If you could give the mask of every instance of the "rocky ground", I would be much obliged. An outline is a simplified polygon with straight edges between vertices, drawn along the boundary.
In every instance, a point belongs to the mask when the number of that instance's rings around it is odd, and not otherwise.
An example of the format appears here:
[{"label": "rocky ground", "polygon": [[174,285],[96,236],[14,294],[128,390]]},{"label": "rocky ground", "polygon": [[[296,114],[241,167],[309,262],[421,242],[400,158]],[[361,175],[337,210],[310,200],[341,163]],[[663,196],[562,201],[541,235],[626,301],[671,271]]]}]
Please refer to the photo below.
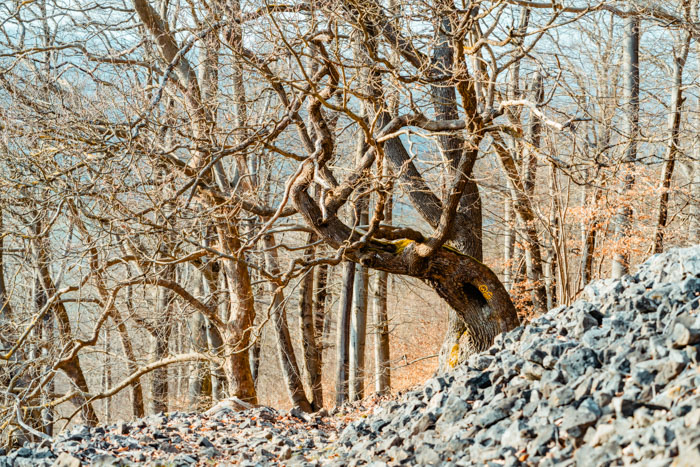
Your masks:
[{"label": "rocky ground", "polygon": [[0,467],[60,463],[65,466],[81,464],[110,465],[158,462],[173,465],[228,463],[254,464],[371,465],[569,465],[588,466],[641,464],[656,466],[700,466],[700,354],[700,247],[674,250],[651,258],[634,274],[619,280],[596,281],[585,289],[583,298],[569,307],[558,307],[528,324],[498,337],[493,347],[448,374],[432,378],[425,385],[377,406],[370,413],[346,424],[338,416],[278,412],[264,407],[240,411],[222,405],[205,414],[169,414],[102,428],[79,427],[44,445],[28,445],[0,459]]}]

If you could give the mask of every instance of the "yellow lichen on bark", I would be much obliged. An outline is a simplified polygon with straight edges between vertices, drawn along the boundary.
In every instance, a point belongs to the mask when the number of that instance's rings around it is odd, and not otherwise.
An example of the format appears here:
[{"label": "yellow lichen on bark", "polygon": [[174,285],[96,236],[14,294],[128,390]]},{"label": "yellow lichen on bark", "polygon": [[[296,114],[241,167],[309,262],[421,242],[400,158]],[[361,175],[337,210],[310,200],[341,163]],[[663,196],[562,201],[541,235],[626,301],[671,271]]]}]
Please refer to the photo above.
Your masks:
[{"label": "yellow lichen on bark", "polygon": [[447,363],[450,369],[452,369],[456,367],[459,362],[459,358],[460,348],[459,343],[455,344],[454,344],[450,351],[449,356]]}]

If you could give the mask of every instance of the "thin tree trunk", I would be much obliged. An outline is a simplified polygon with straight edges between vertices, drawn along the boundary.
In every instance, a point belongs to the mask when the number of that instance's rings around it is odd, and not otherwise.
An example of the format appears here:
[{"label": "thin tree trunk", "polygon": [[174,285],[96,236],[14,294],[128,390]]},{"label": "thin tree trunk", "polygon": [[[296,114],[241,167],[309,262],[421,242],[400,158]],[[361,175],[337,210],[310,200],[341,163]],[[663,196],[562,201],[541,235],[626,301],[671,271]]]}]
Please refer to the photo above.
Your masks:
[{"label": "thin tree trunk", "polygon": [[361,400],[364,396],[364,378],[367,320],[368,288],[369,272],[367,268],[357,264],[354,278],[352,312],[351,313],[349,353],[349,401]]},{"label": "thin tree trunk", "polygon": [[[42,424],[44,433],[50,436],[54,436],[54,429],[55,413],[53,408],[49,407],[49,402],[53,399],[55,390],[55,379],[51,379],[44,390],[44,396],[41,404],[46,407],[41,412]],[[55,327],[54,318],[51,314],[47,314],[44,318],[42,328],[44,342],[51,342],[55,337]],[[47,361],[49,361],[49,350],[46,345],[42,350],[42,357]],[[47,364],[46,370],[50,370],[49,369]]]},{"label": "thin tree trunk", "polygon": [[591,188],[587,187],[586,190],[589,191],[584,198],[585,206],[592,206],[593,212],[590,220],[582,225],[583,232],[582,237],[581,279],[581,287],[585,286],[592,280],[593,268],[595,257],[596,240],[599,227],[599,218],[597,214],[597,208],[601,199],[603,194],[603,190],[599,188]]},{"label": "thin tree trunk", "polygon": [[557,294],[558,288],[565,286],[557,278],[557,268],[561,266],[558,260],[558,252],[561,251],[560,244],[561,244],[559,222],[559,192],[557,180],[557,170],[555,164],[550,162],[549,187],[551,203],[549,221],[549,247],[547,250],[547,259],[545,273],[545,280],[547,291],[547,309],[551,309],[557,306],[558,300],[564,294]]},{"label": "thin tree trunk", "polygon": [[[6,287],[5,278],[5,269],[4,260],[5,256],[4,243],[4,235],[0,235],[0,325],[5,329],[4,325],[12,323],[13,316],[12,309]],[[11,346],[14,340],[14,336],[3,333],[0,336],[0,343]],[[3,212],[0,208],[0,232],[4,232],[3,227]]]},{"label": "thin tree trunk", "polygon": [[[375,360],[375,390],[377,394],[382,395],[389,393],[391,388],[390,350],[389,331],[389,323],[387,302],[388,296],[388,282],[389,274],[384,271],[377,271],[375,275],[375,284],[373,290],[374,332],[375,338],[374,354]],[[384,209],[384,222],[387,226],[392,224],[393,208],[393,193],[388,193],[387,200]],[[384,176],[391,176],[391,171],[388,166],[384,166]]]},{"label": "thin tree trunk", "polygon": [[[49,268],[49,256],[44,244],[44,239],[37,238],[32,244],[37,261],[38,275],[40,283],[47,296],[51,296],[56,290]],[[63,371],[80,392],[90,394],[89,387],[78,356],[72,358],[63,362],[59,369]],[[74,337],[68,313],[63,303],[58,300],[53,309],[57,324],[61,345],[70,342]],[[86,400],[84,396],[76,396],[72,400],[76,407],[80,409],[81,415],[86,424],[93,426],[99,424],[99,419],[92,403]],[[38,235],[41,229],[39,224],[34,224],[33,229],[33,234]]]},{"label": "thin tree trunk", "polygon": [[502,144],[494,143],[500,163],[510,182],[515,211],[522,225],[526,241],[528,279],[534,288],[533,295],[533,305],[536,313],[546,312],[546,294],[543,271],[542,250],[535,225],[536,217],[529,198],[525,190],[522,180],[512,156]]},{"label": "thin tree trunk", "polygon": [[[306,273],[301,282],[298,305],[299,309],[300,325],[306,380],[311,391],[312,399],[311,404],[314,411],[323,407],[323,400],[321,374],[321,355],[320,336],[317,332],[314,317],[314,289],[314,269],[312,268]],[[313,260],[315,248],[311,245],[304,253],[304,260],[309,261]],[[318,237],[311,232],[306,239],[308,244],[314,243]]]},{"label": "thin tree trunk", "polygon": [[341,286],[341,293],[337,316],[336,363],[336,380],[335,384],[336,394],[336,406],[342,405],[348,398],[349,341],[350,325],[350,319],[352,304],[355,269],[355,264],[348,261],[343,263],[343,276]]},{"label": "thin tree trunk", "polygon": [[[693,163],[692,180],[692,185],[691,189],[692,197],[691,220],[690,225],[690,241],[695,244],[700,244],[700,143],[695,152],[695,159]],[[700,122],[700,100],[699,98],[698,107],[698,119]]]},{"label": "thin tree trunk", "polygon": [[515,221],[514,216],[512,195],[509,187],[507,193],[504,199],[504,223],[505,227],[504,238],[504,269],[503,276],[504,287],[509,291],[511,290],[513,283],[514,256],[515,236]]},{"label": "thin tree trunk", "polygon": [[[522,164],[522,173],[523,187],[525,192],[528,197],[533,198],[537,179],[537,152],[540,148],[541,142],[542,123],[540,118],[531,112],[530,117],[529,144],[525,149]],[[543,103],[544,99],[543,79],[540,73],[536,72],[533,78],[529,91],[534,102],[539,105]]]},{"label": "thin tree trunk", "polygon": [[[168,372],[166,367],[152,371],[151,396],[150,412],[153,414],[168,412],[169,398]],[[160,328],[154,340],[151,352],[154,362],[166,358],[168,354],[170,332],[167,326]]]},{"label": "thin tree trunk", "polygon": [[[105,332],[103,346],[104,358],[102,380],[102,392],[106,391],[112,387],[112,364],[110,356],[111,349],[110,342],[112,337],[109,327],[105,327]],[[104,411],[103,422],[107,422],[111,420],[112,402],[112,398],[106,398],[104,402]]]},{"label": "thin tree trunk", "polygon": [[[45,321],[42,319],[39,324],[32,332],[32,342],[29,349],[29,362],[39,362],[42,358],[48,342],[44,340],[45,334],[44,329]],[[48,301],[47,295],[41,284],[38,270],[35,270],[32,290],[33,312],[38,313]],[[32,409],[27,415],[27,422],[35,429],[45,433],[41,410],[37,409]],[[31,374],[31,378],[34,379],[40,378],[41,372],[48,370],[44,367],[37,366],[32,368]],[[43,396],[39,394],[29,401],[31,405],[38,406]]]},{"label": "thin tree trunk", "polygon": [[[640,18],[635,14],[625,19],[626,40],[625,49],[625,69],[626,83],[624,91],[627,121],[627,132],[629,140],[623,160],[623,167],[626,171],[624,183],[622,192],[623,196],[630,191],[634,183],[633,165],[636,161],[639,130],[639,64]],[[612,265],[612,274],[613,278],[619,278],[628,273],[630,260],[629,241],[632,216],[632,207],[624,201],[617,213],[615,235],[618,246]]]},{"label": "thin tree trunk", "polygon": [[[172,291],[163,287],[158,287],[156,293],[156,312],[155,314],[158,324],[155,329],[154,340],[152,350],[153,361],[157,361],[167,357],[169,353],[170,339],[172,333],[173,295]],[[169,391],[168,367],[162,367],[153,371],[151,375],[151,404],[150,409],[152,413],[168,412],[170,394]],[[174,265],[168,265],[161,268],[157,273],[161,278],[171,281],[175,279],[175,269]]]},{"label": "thin tree trunk", "polygon": [[669,127],[670,137],[661,180],[661,192],[655,237],[653,253],[659,253],[663,251],[664,235],[668,217],[668,208],[671,184],[677,156],[680,144],[680,132],[683,97],[682,81],[683,71],[689,50],[691,35],[687,34],[682,44],[676,44],[676,49],[681,48],[674,51],[674,63],[673,84],[671,92],[671,113],[669,117]]},{"label": "thin tree trunk", "polygon": [[[368,291],[369,272],[367,268],[358,264],[354,274],[353,297],[352,301],[349,342],[349,398],[350,402],[362,399],[364,395],[364,379],[367,321]],[[359,225],[365,226],[369,223],[367,198],[356,200],[355,211]],[[359,145],[361,149],[358,153],[358,160],[364,152],[364,145],[362,140]]]},{"label": "thin tree trunk", "polygon": [[[286,318],[284,293],[282,287],[270,281],[269,285],[272,298],[272,322],[275,330],[279,362],[286,385],[288,393],[293,405],[307,412],[311,412],[311,406],[305,394],[300,372],[296,360]],[[279,275],[279,270],[277,250],[273,235],[265,234],[262,239],[265,252],[266,266],[271,275]]]},{"label": "thin tree trunk", "polygon": [[[545,271],[542,259],[543,255],[542,246],[538,239],[536,228],[532,223],[534,222],[534,212],[528,221],[521,217],[523,232],[523,237],[527,239],[527,247],[525,251],[525,262],[528,280],[532,289],[531,295],[535,313],[544,313],[550,300],[547,291],[547,284],[552,278],[551,271]],[[531,206],[535,196],[535,188],[537,180],[537,152],[541,145],[542,122],[539,117],[531,113],[530,118],[529,144],[524,154],[523,163],[522,185],[523,195],[516,194],[514,198],[518,201],[518,197],[527,198]],[[530,92],[534,101],[538,104],[543,103],[544,99],[543,79],[540,73],[536,72],[531,83]],[[517,184],[511,183],[511,188],[517,189]]]},{"label": "thin tree trunk", "polygon": [[[211,395],[213,401],[219,401],[225,398],[227,393],[226,380],[226,376],[223,368],[217,363],[213,361],[209,363]],[[224,352],[224,345],[222,337],[217,328],[213,325],[209,319],[205,319],[206,331],[206,335],[208,347],[213,354],[220,355]]]},{"label": "thin tree trunk", "polygon": [[255,342],[251,346],[249,352],[250,365],[251,369],[251,375],[255,385],[258,379],[259,373],[260,362],[261,344],[261,339],[258,337]]},{"label": "thin tree trunk", "polygon": [[[206,400],[211,394],[204,393],[208,385],[205,381],[210,376],[207,367],[207,363],[203,361],[198,361],[191,363],[188,390],[188,402],[191,407],[203,409],[207,404]],[[202,313],[194,312],[189,321],[191,347],[193,351],[200,353],[205,353],[208,351],[206,331],[206,320]]]},{"label": "thin tree trunk", "polygon": [[373,303],[375,331],[375,390],[377,394],[382,395],[389,393],[391,388],[390,350],[389,341],[389,324],[387,304],[388,286],[388,273],[384,271],[378,271],[375,275],[375,284],[373,292]]},{"label": "thin tree trunk", "polygon": [[329,332],[326,323],[330,323],[330,313],[327,312],[327,302],[329,298],[328,289],[328,274],[329,268],[327,264],[322,264],[316,267],[315,266],[314,283],[313,287],[314,293],[313,309],[314,325],[316,331],[317,345],[319,348],[319,366],[322,367],[323,359],[323,352],[328,345],[328,336]]}]

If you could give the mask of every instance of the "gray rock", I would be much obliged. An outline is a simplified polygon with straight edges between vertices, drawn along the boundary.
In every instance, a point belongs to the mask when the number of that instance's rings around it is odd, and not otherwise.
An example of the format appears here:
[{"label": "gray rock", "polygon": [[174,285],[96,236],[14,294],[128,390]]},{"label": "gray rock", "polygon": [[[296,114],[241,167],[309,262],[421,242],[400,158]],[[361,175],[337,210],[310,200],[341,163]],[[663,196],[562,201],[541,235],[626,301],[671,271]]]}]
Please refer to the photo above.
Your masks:
[{"label": "gray rock", "polygon": [[95,467],[115,467],[123,465],[122,461],[116,457],[104,454],[93,457],[91,465]]},{"label": "gray rock", "polygon": [[80,467],[81,465],[80,460],[74,457],[67,453],[61,453],[57,458],[52,465],[54,467]]},{"label": "gray rock", "polygon": [[442,462],[440,456],[433,448],[427,447],[423,447],[416,453],[415,457],[418,464],[423,465],[438,465]]},{"label": "gray rock", "polygon": [[561,387],[551,392],[551,394],[549,398],[549,402],[552,406],[556,407],[570,404],[574,400],[575,394],[571,388],[567,387]]},{"label": "gray rock", "polygon": [[589,427],[595,424],[598,417],[595,413],[585,408],[577,409],[569,408],[565,411],[562,423],[561,428],[570,438],[581,438]]}]

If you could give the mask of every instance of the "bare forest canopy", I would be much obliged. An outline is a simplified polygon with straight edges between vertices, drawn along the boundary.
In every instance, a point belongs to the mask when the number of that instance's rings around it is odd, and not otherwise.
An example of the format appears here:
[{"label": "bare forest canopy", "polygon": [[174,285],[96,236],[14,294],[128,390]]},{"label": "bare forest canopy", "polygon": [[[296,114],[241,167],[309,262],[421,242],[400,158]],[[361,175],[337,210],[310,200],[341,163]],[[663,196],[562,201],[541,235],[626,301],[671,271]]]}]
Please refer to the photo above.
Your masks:
[{"label": "bare forest canopy", "polygon": [[[414,348],[416,360],[439,352],[438,367],[446,371],[472,353],[488,348],[496,335],[519,325],[522,319],[571,301],[589,281],[605,275],[622,276],[640,258],[676,244],[697,243],[700,235],[700,92],[700,23],[697,0],[670,1],[380,0],[265,1],[253,0],[29,0],[7,0],[0,7],[0,423],[4,443],[51,436],[77,420],[91,424],[190,407],[204,407],[229,396],[253,403],[276,400],[310,411],[391,390],[398,342],[397,324],[409,314],[424,318],[441,309],[446,318],[430,330],[445,335],[441,348]],[[399,309],[388,306],[414,289],[424,291],[427,303]],[[266,371],[273,384],[261,384]]]}]

